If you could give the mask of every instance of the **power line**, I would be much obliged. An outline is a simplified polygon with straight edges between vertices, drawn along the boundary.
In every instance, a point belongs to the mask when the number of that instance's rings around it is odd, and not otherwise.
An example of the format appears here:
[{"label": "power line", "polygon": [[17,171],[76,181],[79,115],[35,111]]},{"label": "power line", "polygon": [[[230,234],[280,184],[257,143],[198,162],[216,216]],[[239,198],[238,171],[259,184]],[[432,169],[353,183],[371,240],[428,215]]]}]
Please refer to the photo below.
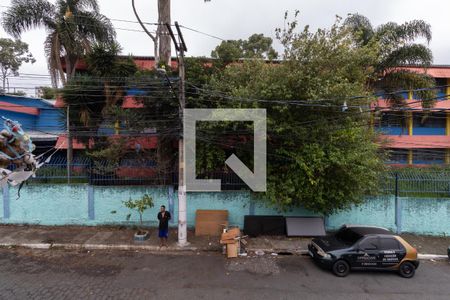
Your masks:
[{"label": "power line", "polygon": [[[185,29],[191,31],[216,39],[223,41],[227,40],[211,34],[209,34],[193,28],[181,25],[180,26],[180,27]],[[109,18],[107,17],[108,20],[115,22],[119,22],[133,24],[139,24],[139,21],[121,19],[115,18]],[[117,30],[133,32],[145,33],[145,30],[127,28],[115,27],[114,25],[114,29]],[[143,24],[153,26],[164,26],[164,24],[162,24],[155,22],[142,22]],[[77,25],[81,25],[91,27],[100,27],[98,26],[92,26],[94,25],[76,23]],[[78,15],[75,16],[78,18],[87,18],[89,17]],[[4,6],[0,5],[0,7],[7,8],[11,8],[11,6]],[[174,24],[170,24],[171,28],[172,27],[176,26]],[[151,31],[152,34],[156,34],[156,31]],[[159,33],[162,34],[166,34],[164,33]]]},{"label": "power line", "polygon": [[[370,95],[360,96],[356,96],[340,97],[332,99],[290,100],[275,100],[257,99],[237,97],[221,93],[211,94],[214,96],[218,96],[222,98],[236,101],[257,102],[280,104],[289,104],[301,106],[318,107],[342,107],[342,105],[318,104],[314,104],[314,102],[327,101],[334,101],[359,98],[370,98]],[[153,87],[165,87],[165,81],[159,79],[157,83],[143,83],[132,77],[127,78],[121,77],[124,79],[135,79],[136,83],[135,84],[115,85],[108,86],[111,88],[134,89],[140,89],[143,91],[154,92]],[[74,91],[78,91],[82,88],[88,88],[90,92],[100,91],[98,92],[104,91],[104,88],[100,88],[99,85],[81,85],[80,88],[75,86],[73,88],[69,85],[63,89],[67,91],[73,90]],[[426,99],[409,102],[407,105],[424,102],[422,101],[436,100],[441,98],[445,98],[449,95],[445,95],[430,99]],[[9,88],[24,89],[34,89],[37,87],[14,86]],[[91,95],[83,93],[73,93],[74,95],[95,96],[100,96],[95,94]],[[200,90],[212,93],[216,93],[216,91],[195,87]],[[431,88],[427,88],[427,90],[433,90],[448,86],[449,85],[439,86]],[[205,99],[197,98],[196,101],[216,101],[211,99]],[[362,108],[361,104],[356,106],[347,106],[351,108]],[[399,91],[397,92],[391,92],[388,94],[401,93],[404,91]],[[143,95],[137,97],[151,97],[151,95]],[[104,81],[109,77],[100,77]],[[424,90],[423,88],[412,90],[415,91]],[[187,93],[198,96],[198,94],[190,92]],[[404,110],[404,108],[394,108],[398,110]],[[94,87],[98,89],[89,89],[89,87]],[[159,91],[163,92],[166,90],[161,90]],[[99,82],[100,84],[104,82]]]},{"label": "power line", "polygon": [[209,37],[223,41],[225,41],[227,40],[220,37],[210,34],[206,33],[196,29],[191,28],[186,26],[180,25],[180,27],[185,29],[188,30],[204,35]]},{"label": "power line", "polygon": [[[209,95],[225,98],[232,100],[239,101],[247,101],[265,102],[267,103],[272,102],[281,104],[292,103],[305,103],[316,102],[329,101],[327,102],[342,100],[346,100],[367,99],[377,97],[400,94],[407,92],[404,90],[400,90],[391,92],[376,93],[369,95],[343,96],[334,98],[316,99],[305,99],[301,100],[297,99],[288,100],[262,99],[257,99],[238,97],[231,95],[225,93],[220,91],[202,88],[188,82],[187,83],[191,86],[198,90],[211,93]],[[419,88],[410,90],[406,90],[409,92],[430,91],[440,89],[445,87],[449,87],[450,85],[444,85],[440,86],[436,86],[429,88]],[[420,102],[426,100],[417,100]],[[407,103],[409,105],[413,103]]]}]

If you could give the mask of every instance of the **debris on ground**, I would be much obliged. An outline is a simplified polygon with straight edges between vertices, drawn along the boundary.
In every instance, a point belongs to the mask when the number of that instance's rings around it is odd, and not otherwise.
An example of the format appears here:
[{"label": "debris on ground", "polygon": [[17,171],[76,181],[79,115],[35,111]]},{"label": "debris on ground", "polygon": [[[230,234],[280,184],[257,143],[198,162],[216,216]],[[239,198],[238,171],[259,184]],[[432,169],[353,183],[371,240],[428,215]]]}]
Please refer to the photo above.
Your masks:
[{"label": "debris on ground", "polygon": [[220,244],[225,245],[226,249],[226,253],[228,258],[235,258],[239,256],[243,253],[245,253],[245,252],[244,248],[246,244],[245,240],[246,236],[242,236],[239,227],[235,227],[233,228],[224,229],[224,230],[221,236],[220,243]]},{"label": "debris on ground", "polygon": [[227,266],[226,264],[227,271],[239,272],[244,271],[254,274],[266,275],[279,274],[280,272],[280,268],[277,263],[277,260],[270,257],[250,257],[249,259],[243,260],[233,260],[228,261]]}]

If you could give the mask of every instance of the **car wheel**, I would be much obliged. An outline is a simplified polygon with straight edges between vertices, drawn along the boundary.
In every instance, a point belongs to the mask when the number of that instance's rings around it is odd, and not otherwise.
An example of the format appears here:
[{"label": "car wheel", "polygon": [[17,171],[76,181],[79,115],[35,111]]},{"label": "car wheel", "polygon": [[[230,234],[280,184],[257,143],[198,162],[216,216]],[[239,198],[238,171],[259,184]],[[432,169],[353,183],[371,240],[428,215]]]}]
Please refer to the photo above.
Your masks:
[{"label": "car wheel", "polygon": [[410,278],[414,276],[415,272],[415,266],[410,262],[406,261],[401,264],[399,268],[399,273],[402,277],[406,278]]},{"label": "car wheel", "polygon": [[348,263],[346,261],[342,260],[337,260],[333,265],[332,270],[335,275],[340,277],[344,277],[348,275],[350,271],[350,267]]}]

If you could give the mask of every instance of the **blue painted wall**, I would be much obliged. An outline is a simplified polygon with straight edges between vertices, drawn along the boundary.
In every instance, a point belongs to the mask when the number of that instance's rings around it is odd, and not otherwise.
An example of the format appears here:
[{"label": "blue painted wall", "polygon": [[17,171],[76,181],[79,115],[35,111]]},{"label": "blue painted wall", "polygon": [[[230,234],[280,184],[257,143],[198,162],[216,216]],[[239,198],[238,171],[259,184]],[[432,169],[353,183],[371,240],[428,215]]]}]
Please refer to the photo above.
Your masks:
[{"label": "blue painted wall", "polygon": [[382,127],[377,127],[377,130],[381,133],[387,135],[403,135],[401,134],[407,135],[408,133],[408,129],[404,127],[397,126],[393,126],[387,127],[388,126],[384,126]]},{"label": "blue painted wall", "polygon": [[[413,127],[413,135],[419,135],[419,136],[423,135],[427,136],[428,135],[446,135],[446,128],[444,127]],[[385,135],[408,135],[408,129],[405,127],[396,126],[386,127],[388,126],[384,126],[382,127],[377,127],[377,130],[381,133]]]},{"label": "blue painted wall", "polygon": [[[329,217],[328,222],[328,227],[331,229],[336,229],[343,224],[362,224],[387,227],[391,229],[395,229],[395,201],[394,197],[380,197],[378,198],[368,198],[363,205],[358,206],[346,211]],[[422,202],[425,206],[426,202]],[[450,233],[450,227],[449,229],[449,235]]]},{"label": "blue painted wall", "polygon": [[2,222],[7,223],[23,223],[49,225],[84,224],[88,223],[88,215],[87,186],[79,185],[28,185],[21,190],[20,198],[18,199],[17,188],[9,188],[9,199],[10,215],[9,219],[4,219],[4,211],[0,216],[2,216]]},{"label": "blue painted wall", "polygon": [[[36,130],[36,124],[37,116],[26,114],[15,112],[8,111],[0,109],[0,116],[2,116],[8,119],[12,120],[17,121],[21,124],[24,131]],[[3,120],[0,120],[0,126],[2,130],[3,128]]]},{"label": "blue painted wall", "polygon": [[[144,213],[145,224],[156,226],[156,215],[161,204],[174,211],[172,226],[177,226],[177,190],[173,194],[173,207],[169,202],[169,187],[103,187],[83,185],[28,185],[21,190],[21,197],[17,200],[17,188],[10,188],[0,196],[0,223],[55,225],[65,225],[69,224],[86,225],[121,224],[136,224],[138,220],[138,214],[130,211],[123,206],[122,202],[130,198],[137,198],[146,193],[152,196],[156,206]],[[194,227],[196,209],[227,209],[229,213],[229,224],[243,226],[244,215],[272,215],[277,214],[303,216],[310,216],[315,214],[303,209],[297,209],[293,211],[282,213],[255,201],[249,191],[235,191],[216,193],[188,193],[187,211],[188,227]],[[450,235],[450,198],[431,199],[413,198],[402,198],[402,227],[404,232],[411,232],[420,234],[443,235]],[[348,211],[330,216],[327,220],[327,229],[335,229],[345,223],[350,224],[364,224],[382,226],[395,229],[394,197],[367,198],[365,203]],[[128,213],[133,213],[129,223],[125,220]],[[9,212],[4,210],[9,206]]]},{"label": "blue painted wall", "polygon": [[36,121],[36,130],[39,130],[47,132],[58,132],[65,131],[66,127],[65,119],[64,114],[62,110],[51,107],[43,109],[41,109],[39,117]]},{"label": "blue painted wall", "polygon": [[413,127],[413,135],[426,135],[424,136],[433,135],[446,135],[446,128],[444,127]]},{"label": "blue painted wall", "polygon": [[22,113],[9,111],[0,107],[0,115],[20,123],[25,131],[35,130],[47,132],[59,132],[65,129],[65,122],[62,110],[54,107],[49,103],[42,99],[36,98],[7,95],[0,95],[0,101],[23,106],[37,108],[39,109],[39,114],[38,116]]}]

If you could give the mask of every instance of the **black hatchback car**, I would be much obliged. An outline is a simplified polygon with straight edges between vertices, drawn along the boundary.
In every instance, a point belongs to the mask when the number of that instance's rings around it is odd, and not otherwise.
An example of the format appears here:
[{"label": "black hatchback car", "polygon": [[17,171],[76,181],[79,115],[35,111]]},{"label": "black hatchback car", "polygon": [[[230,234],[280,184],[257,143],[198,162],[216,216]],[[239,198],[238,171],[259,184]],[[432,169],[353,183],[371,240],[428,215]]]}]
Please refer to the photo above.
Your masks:
[{"label": "black hatchback car", "polygon": [[329,236],[313,239],[308,248],[309,254],[319,265],[331,269],[335,275],[342,277],[347,276],[351,269],[358,270],[391,270],[398,271],[400,275],[406,278],[410,278],[414,276],[415,272],[419,265],[417,254],[417,250],[400,237],[385,228],[357,225],[344,225],[334,234]]}]

